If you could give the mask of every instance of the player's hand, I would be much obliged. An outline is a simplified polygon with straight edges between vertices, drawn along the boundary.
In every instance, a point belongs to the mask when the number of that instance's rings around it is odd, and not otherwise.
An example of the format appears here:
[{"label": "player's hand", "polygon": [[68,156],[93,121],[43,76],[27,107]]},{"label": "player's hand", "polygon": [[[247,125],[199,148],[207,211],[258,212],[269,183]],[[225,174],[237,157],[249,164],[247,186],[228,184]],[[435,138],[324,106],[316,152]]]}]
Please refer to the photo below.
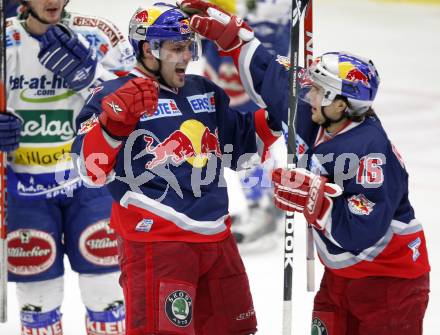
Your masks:
[{"label": "player's hand", "polygon": [[19,145],[20,136],[21,128],[23,124],[23,119],[15,113],[12,109],[8,108],[6,112],[0,112],[0,151],[7,152],[13,151],[17,149]]},{"label": "player's hand", "polygon": [[50,27],[46,33],[42,37],[40,44],[40,51],[38,55],[40,62],[50,71],[62,77],[72,90],[79,91],[90,86],[93,82],[98,62],[96,55],[96,51],[91,47],[87,46],[81,42],[76,34],[68,28],[60,24],[57,24]]},{"label": "player's hand", "polygon": [[327,183],[328,179],[324,177],[316,175],[304,169],[300,168],[289,170],[278,168],[272,173],[272,180],[275,186],[274,193],[274,202],[277,207],[286,211],[303,213],[308,223],[313,225],[320,230],[324,229],[327,219],[331,213],[333,202],[332,198],[336,197],[342,194],[342,190],[338,185],[331,183]]},{"label": "player's hand", "polygon": [[185,0],[181,1],[177,1],[177,5],[185,12],[191,16],[190,23],[190,27],[196,32],[208,39],[213,41],[222,51],[229,52],[241,47],[244,43],[248,42],[254,38],[254,32],[242,18],[235,16],[224,11],[217,6],[201,0]]},{"label": "player's hand", "polygon": [[101,103],[102,112],[99,116],[100,123],[110,136],[118,139],[127,137],[134,129],[142,115],[151,115],[157,110],[158,100],[158,95],[159,87],[157,82],[150,78],[136,78],[127,82],[121,87],[114,92],[104,97]]}]

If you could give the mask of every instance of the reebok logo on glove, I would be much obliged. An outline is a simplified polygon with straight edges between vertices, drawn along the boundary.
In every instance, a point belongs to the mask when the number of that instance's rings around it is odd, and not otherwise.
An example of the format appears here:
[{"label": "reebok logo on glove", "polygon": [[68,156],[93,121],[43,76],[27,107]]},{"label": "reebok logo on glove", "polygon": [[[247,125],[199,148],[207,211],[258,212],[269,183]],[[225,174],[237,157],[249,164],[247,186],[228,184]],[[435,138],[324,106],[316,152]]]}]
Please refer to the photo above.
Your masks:
[{"label": "reebok logo on glove", "polygon": [[123,111],[122,108],[117,105],[112,101],[113,102],[107,102],[107,103],[112,109],[114,113],[118,114]]},{"label": "reebok logo on glove", "polygon": [[322,179],[320,178],[315,178],[312,183],[311,188],[310,186],[309,196],[307,200],[307,210],[310,212],[314,212],[317,204],[318,194],[319,196],[319,191],[321,188],[322,183]]}]

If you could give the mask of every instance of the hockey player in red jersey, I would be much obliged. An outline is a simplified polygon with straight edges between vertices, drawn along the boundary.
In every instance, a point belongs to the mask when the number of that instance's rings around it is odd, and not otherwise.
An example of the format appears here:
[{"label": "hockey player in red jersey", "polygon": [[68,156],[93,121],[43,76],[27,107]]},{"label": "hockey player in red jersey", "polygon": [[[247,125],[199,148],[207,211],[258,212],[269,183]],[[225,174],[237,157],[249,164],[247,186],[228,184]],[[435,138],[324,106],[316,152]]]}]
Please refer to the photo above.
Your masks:
[{"label": "hockey player in red jersey", "polygon": [[[296,121],[299,168],[292,170],[276,169],[273,175],[275,187],[275,204],[283,210],[303,213],[306,219],[314,228],[314,237],[320,259],[326,268],[321,287],[315,298],[312,326],[312,334],[349,335],[422,334],[424,314],[428,303],[430,268],[422,225],[417,220],[408,198],[408,175],[400,155],[389,139],[372,107],[379,85],[379,76],[372,61],[344,52],[330,52],[317,58],[309,70],[301,75],[301,92]],[[240,75],[245,87],[254,100],[269,111],[282,111],[282,122],[286,123],[288,108],[288,89],[290,66],[287,58],[271,56],[258,41],[240,30],[246,28],[240,19],[220,11],[208,3],[198,0],[185,0],[179,5],[186,11],[193,14],[190,24],[195,30],[216,42],[220,49],[232,55],[240,70]],[[226,31],[230,32],[227,39],[223,36]],[[240,46],[231,51],[230,45]]]},{"label": "hockey player in red jersey", "polygon": [[188,17],[176,7],[164,4],[138,8],[130,22],[130,39],[137,55],[138,65],[128,76],[106,82],[92,94],[77,120],[79,135],[74,144],[74,150],[78,155],[78,167],[83,179],[94,186],[106,184],[114,199],[112,210],[111,225],[120,235],[119,246],[122,285],[127,306],[126,323],[127,335],[151,335],[155,334],[196,335],[254,334],[257,329],[256,318],[246,272],[230,230],[227,192],[222,170],[226,166],[236,170],[256,153],[256,138],[257,134],[268,146],[276,140],[273,131],[279,131],[281,125],[273,120],[264,110],[244,115],[229,107],[229,99],[222,89],[204,77],[184,74],[190,61],[198,59],[201,53],[199,40],[189,26]]}]

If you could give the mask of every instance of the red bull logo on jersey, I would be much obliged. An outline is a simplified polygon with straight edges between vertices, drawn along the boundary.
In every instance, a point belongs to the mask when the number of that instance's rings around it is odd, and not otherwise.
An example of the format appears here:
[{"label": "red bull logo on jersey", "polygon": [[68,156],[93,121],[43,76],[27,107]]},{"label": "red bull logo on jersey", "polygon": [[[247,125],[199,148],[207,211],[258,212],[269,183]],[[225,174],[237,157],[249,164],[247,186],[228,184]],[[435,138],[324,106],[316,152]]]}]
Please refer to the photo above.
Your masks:
[{"label": "red bull logo on jersey", "polygon": [[374,203],[367,199],[365,195],[361,194],[360,194],[352,196],[348,200],[348,205],[349,209],[353,214],[358,215],[369,215],[373,210],[375,203]]},{"label": "red bull logo on jersey", "polygon": [[94,113],[90,118],[80,124],[80,128],[78,131],[78,135],[86,134],[87,133],[91,130],[99,123],[98,118]]},{"label": "red bull logo on jersey", "polygon": [[199,95],[195,95],[187,97],[187,99],[194,113],[212,113],[216,111],[215,104],[215,99],[214,92],[210,92],[203,94]]},{"label": "red bull logo on jersey", "polygon": [[340,62],[339,65],[339,71],[341,78],[345,79],[345,80],[353,82],[360,81],[364,84],[368,86],[369,86],[369,77],[372,75],[369,73],[365,73],[360,70],[353,65],[352,63],[348,62]]},{"label": "red bull logo on jersey", "polygon": [[208,160],[213,154],[217,157],[221,157],[220,145],[218,138],[218,130],[216,129],[213,134],[209,128],[205,126],[200,122],[196,120],[188,120],[181,124],[180,129],[176,130],[172,133],[164,140],[154,146],[155,139],[151,136],[143,136],[146,143],[145,151],[154,157],[145,165],[146,169],[152,169],[160,165],[170,162],[177,166],[185,162],[195,167],[200,168],[206,166]]},{"label": "red bull logo on jersey", "polygon": [[159,99],[158,101],[158,105],[157,109],[154,114],[150,115],[152,116],[143,115],[140,120],[142,122],[160,118],[169,117],[181,116],[182,114],[177,105],[174,99]]}]

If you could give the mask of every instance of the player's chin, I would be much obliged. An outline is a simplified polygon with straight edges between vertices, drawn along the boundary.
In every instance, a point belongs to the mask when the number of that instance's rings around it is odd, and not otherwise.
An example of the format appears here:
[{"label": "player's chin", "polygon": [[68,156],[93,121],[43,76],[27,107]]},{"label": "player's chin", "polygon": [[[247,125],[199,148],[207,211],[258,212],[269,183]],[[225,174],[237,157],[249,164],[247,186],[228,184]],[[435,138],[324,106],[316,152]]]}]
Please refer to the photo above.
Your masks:
[{"label": "player's chin", "polygon": [[176,88],[179,88],[184,86],[185,84],[185,73],[183,72],[177,73],[177,71],[174,77],[174,83]]},{"label": "player's chin", "polygon": [[318,114],[316,113],[312,113],[311,117],[312,121],[318,124],[319,124],[323,123],[320,121],[322,121]]}]

